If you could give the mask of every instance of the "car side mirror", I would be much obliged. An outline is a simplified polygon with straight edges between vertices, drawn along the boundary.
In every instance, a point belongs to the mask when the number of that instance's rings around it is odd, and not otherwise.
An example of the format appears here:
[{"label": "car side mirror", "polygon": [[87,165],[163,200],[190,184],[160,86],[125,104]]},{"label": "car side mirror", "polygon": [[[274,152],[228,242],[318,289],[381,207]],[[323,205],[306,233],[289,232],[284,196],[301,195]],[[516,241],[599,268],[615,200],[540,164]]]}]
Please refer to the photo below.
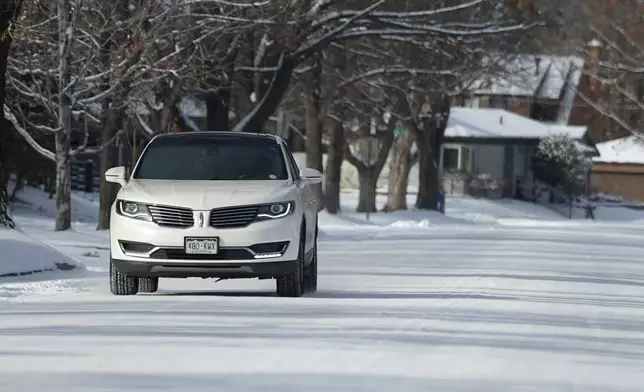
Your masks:
[{"label": "car side mirror", "polygon": [[117,183],[123,186],[127,183],[126,178],[126,169],[123,165],[118,167],[114,167],[109,169],[105,172],[105,180],[108,182]]},{"label": "car side mirror", "polygon": [[305,168],[301,170],[300,175],[303,179],[313,184],[318,184],[322,182],[322,173],[319,171],[315,169],[309,168]]}]

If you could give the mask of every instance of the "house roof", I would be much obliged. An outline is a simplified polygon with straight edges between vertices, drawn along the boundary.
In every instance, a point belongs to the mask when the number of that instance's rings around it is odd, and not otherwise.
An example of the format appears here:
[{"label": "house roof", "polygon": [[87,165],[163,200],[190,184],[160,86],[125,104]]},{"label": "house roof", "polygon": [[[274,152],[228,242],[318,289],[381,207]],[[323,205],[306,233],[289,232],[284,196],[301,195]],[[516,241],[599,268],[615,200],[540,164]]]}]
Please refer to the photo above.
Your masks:
[{"label": "house roof", "polygon": [[569,126],[557,124],[550,124],[534,120],[502,109],[453,107],[450,111],[450,115],[445,133],[445,138],[490,139],[540,139],[552,134],[566,134],[577,141],[584,138],[587,130],[587,126]]},{"label": "house roof", "polygon": [[636,136],[630,136],[624,138],[598,143],[596,147],[600,155],[593,158],[593,162],[605,163],[644,164],[644,139]]},{"label": "house roof", "polygon": [[[507,60],[501,61],[498,65],[502,70],[499,75],[485,75],[474,82],[471,87],[472,92],[476,94],[526,96],[550,99],[561,99],[566,82],[570,79],[570,72],[576,68],[581,68],[584,64],[583,58],[572,56],[559,56],[540,54],[519,54]],[[572,80],[576,85],[578,81]]]},{"label": "house roof", "polygon": [[561,100],[557,118],[557,122],[567,124],[583,69],[585,59],[575,56],[560,56],[540,54],[519,54],[497,65],[503,70],[499,75],[486,75],[474,81],[470,88],[473,94],[480,95],[501,95],[531,97],[553,100]]}]

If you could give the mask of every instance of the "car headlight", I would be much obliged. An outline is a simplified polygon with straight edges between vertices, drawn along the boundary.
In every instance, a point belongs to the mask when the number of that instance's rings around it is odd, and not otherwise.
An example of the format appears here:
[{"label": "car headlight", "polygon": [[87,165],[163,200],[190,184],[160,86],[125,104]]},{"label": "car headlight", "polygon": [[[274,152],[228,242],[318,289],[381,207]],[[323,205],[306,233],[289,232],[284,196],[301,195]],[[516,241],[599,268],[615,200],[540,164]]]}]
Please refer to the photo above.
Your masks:
[{"label": "car headlight", "polygon": [[295,205],[293,201],[287,202],[280,202],[262,205],[259,207],[258,211],[257,220],[266,220],[282,218],[289,215],[293,213]]},{"label": "car headlight", "polygon": [[118,200],[117,205],[117,213],[120,215],[131,218],[149,221],[152,221],[152,219],[148,209],[146,205],[139,203],[123,200]]}]

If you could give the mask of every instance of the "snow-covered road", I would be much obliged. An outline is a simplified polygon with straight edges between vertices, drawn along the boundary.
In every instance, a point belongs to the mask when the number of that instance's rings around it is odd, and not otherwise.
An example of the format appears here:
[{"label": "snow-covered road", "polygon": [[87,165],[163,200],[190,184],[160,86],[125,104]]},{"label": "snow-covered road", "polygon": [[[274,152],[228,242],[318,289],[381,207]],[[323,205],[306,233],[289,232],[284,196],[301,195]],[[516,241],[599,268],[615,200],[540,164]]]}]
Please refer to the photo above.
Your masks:
[{"label": "snow-covered road", "polygon": [[[274,297],[273,281],[164,280],[159,294],[130,297],[110,297],[105,272],[93,272],[78,280],[49,282],[48,290],[0,302],[0,391],[14,392],[135,391],[389,391],[549,391],[641,391],[644,377],[644,225],[597,225],[518,227],[455,224],[425,228],[374,228],[360,233],[354,228],[325,230],[320,243],[320,291],[315,297],[290,299]],[[88,258],[90,266],[106,266],[106,254],[99,248],[100,258]]]}]

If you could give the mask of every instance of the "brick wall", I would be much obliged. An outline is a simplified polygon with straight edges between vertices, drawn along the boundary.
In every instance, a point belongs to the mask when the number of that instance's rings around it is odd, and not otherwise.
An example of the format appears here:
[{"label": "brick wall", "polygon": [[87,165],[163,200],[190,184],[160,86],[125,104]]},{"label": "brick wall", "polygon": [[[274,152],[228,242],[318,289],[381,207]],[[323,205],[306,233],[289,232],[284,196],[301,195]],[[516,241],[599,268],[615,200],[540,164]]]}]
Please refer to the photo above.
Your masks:
[{"label": "brick wall", "polygon": [[525,99],[518,99],[508,98],[508,106],[507,110],[516,114],[527,117],[530,117],[531,111],[531,103]]}]

